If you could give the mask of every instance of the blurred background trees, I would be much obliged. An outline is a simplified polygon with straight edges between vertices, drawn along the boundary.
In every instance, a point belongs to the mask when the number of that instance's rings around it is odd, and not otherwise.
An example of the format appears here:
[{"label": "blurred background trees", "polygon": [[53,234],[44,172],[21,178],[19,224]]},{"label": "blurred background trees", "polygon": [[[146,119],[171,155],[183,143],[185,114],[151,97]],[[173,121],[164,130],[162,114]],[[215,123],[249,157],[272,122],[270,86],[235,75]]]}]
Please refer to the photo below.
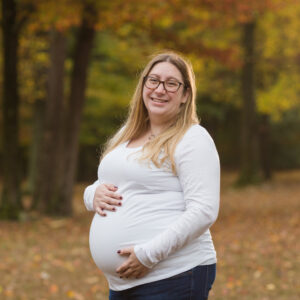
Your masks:
[{"label": "blurred background trees", "polygon": [[[151,54],[162,49],[169,49],[181,52],[191,60],[196,74],[198,93],[198,112],[202,124],[213,136],[220,154],[222,167],[240,171],[236,182],[240,185],[257,183],[271,178],[273,170],[300,167],[300,141],[299,137],[300,111],[299,91],[300,59],[299,47],[300,1],[264,1],[211,0],[125,1],[66,0],[58,1],[2,0],[1,69],[1,141],[0,145],[2,190],[0,204],[0,218],[17,219],[24,209],[36,209],[45,214],[58,215],[71,215],[73,186],[76,181],[92,182],[95,178],[101,146],[123,121],[140,71]],[[28,204],[23,198],[30,199]]]}]

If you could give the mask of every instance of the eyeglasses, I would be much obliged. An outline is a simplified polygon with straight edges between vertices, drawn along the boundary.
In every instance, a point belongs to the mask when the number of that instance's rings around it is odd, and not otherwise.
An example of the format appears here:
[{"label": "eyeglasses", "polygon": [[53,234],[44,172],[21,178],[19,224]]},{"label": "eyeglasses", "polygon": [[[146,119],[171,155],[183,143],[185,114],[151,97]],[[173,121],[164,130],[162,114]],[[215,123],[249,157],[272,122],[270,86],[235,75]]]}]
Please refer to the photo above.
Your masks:
[{"label": "eyeglasses", "polygon": [[162,82],[164,89],[168,92],[169,92],[173,93],[178,91],[181,85],[183,85],[183,83],[177,81],[172,79],[164,81],[160,81],[160,80],[154,77],[148,76],[147,75],[144,79],[144,83],[147,88],[151,89],[156,90]]}]

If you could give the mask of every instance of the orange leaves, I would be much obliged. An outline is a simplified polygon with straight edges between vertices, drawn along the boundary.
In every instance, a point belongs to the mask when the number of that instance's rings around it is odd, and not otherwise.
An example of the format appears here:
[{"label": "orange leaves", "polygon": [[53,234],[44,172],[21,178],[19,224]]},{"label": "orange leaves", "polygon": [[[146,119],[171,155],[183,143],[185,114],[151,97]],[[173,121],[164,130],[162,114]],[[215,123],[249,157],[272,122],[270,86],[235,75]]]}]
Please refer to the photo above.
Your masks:
[{"label": "orange leaves", "polygon": [[240,287],[242,285],[242,281],[240,279],[232,277],[231,275],[227,280],[226,285],[227,288],[230,289],[230,290],[235,288],[236,287]]},{"label": "orange leaves", "polygon": [[55,1],[40,1],[35,3],[36,9],[35,16],[32,20],[29,25],[30,30],[33,31],[48,30],[53,27],[60,31],[65,31],[72,26],[79,25],[80,19],[81,5],[76,1],[65,0]]},{"label": "orange leaves", "polygon": [[[236,190],[231,186],[235,179],[235,174],[223,173],[221,201],[221,208],[218,220],[212,227],[212,234],[218,257],[216,281],[212,290],[211,299],[279,300],[291,300],[298,299],[296,289],[299,270],[297,258],[300,252],[300,245],[298,239],[300,232],[298,212],[300,193],[300,171],[295,171],[275,174],[273,181],[259,186]],[[75,199],[75,216],[71,219],[60,219],[42,218],[20,223],[0,222],[0,257],[6,258],[0,261],[0,299],[14,300],[55,299],[72,299],[76,300],[95,299],[108,299],[108,285],[103,275],[92,261],[88,246],[88,235],[91,218],[91,214],[85,211],[82,202],[82,193],[85,185],[77,185]]]},{"label": "orange leaves", "polygon": [[55,284],[51,284],[49,288],[49,292],[52,294],[57,294],[57,293],[59,289],[59,287]]},{"label": "orange leaves", "polygon": [[259,294],[259,299],[279,299],[284,300],[297,299],[295,289],[289,287],[294,286],[296,273],[299,269],[296,265],[295,258],[299,255],[300,245],[296,237],[300,235],[299,218],[296,222],[300,191],[299,185],[300,179],[300,171],[275,174],[273,181],[256,187],[249,187],[241,190],[237,190],[231,187],[229,179],[233,182],[234,178],[225,175],[222,187],[221,208],[219,218],[211,230],[215,243],[218,258],[217,279],[213,288],[215,299],[234,299],[238,294],[240,299],[255,300]]}]

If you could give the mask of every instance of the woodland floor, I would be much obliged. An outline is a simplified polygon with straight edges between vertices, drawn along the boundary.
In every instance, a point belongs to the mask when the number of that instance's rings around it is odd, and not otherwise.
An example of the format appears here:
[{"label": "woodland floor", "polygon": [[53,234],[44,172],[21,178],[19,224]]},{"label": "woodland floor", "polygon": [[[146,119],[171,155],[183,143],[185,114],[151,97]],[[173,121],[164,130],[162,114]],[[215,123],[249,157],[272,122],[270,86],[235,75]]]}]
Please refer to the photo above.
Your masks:
[{"label": "woodland floor", "polygon": [[[221,206],[218,220],[211,229],[218,256],[217,278],[210,295],[210,300],[235,300],[239,299],[254,300],[300,300],[300,226],[299,222],[300,194],[300,171],[276,173],[272,181],[259,186],[236,189],[232,187],[235,174],[223,173],[221,196]],[[11,299],[15,300],[72,299],[82,300],[89,299],[108,299],[108,287],[104,277],[94,264],[89,251],[88,242],[89,227],[93,214],[85,210],[82,199],[82,193],[85,185],[77,185],[74,200],[75,213],[73,218],[56,219],[37,216],[21,223],[7,222],[0,222],[0,299]]]}]

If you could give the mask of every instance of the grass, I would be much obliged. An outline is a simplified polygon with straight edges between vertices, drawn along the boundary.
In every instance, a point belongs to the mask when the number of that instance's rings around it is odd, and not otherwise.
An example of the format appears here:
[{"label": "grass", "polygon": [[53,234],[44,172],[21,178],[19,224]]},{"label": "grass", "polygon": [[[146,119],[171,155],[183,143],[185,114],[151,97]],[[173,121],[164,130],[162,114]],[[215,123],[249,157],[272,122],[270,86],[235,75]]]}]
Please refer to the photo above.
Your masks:
[{"label": "grass", "polygon": [[[218,256],[217,278],[210,295],[210,300],[242,299],[251,300],[298,300],[300,295],[299,272],[300,253],[299,232],[300,171],[276,173],[272,181],[259,186],[235,190],[232,186],[236,175],[229,173],[222,174],[221,205],[219,217],[211,230]],[[78,185],[75,192],[74,203],[75,212],[72,218],[57,219],[37,216],[21,223],[0,221],[0,299],[27,300],[60,299],[108,299],[108,288],[105,278],[92,261],[88,246],[88,235],[92,214],[85,210],[82,199],[83,185]]]}]

